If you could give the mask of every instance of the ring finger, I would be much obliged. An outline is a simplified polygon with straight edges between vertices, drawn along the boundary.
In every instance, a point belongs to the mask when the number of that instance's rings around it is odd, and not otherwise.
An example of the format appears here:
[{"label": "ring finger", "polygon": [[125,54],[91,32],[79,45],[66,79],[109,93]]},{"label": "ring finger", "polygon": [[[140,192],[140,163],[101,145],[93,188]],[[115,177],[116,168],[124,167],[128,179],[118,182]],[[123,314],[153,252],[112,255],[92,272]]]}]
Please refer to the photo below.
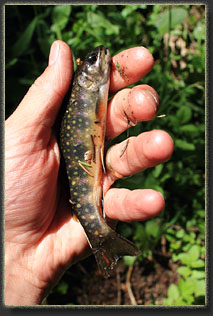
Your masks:
[{"label": "ring finger", "polygon": [[159,98],[157,93],[151,86],[145,85],[138,85],[131,89],[127,88],[120,91],[109,101],[107,113],[107,120],[106,139],[108,140],[113,138],[117,136],[129,127],[136,124],[137,122],[150,120],[154,118],[157,112],[159,105]]},{"label": "ring finger", "polygon": [[172,153],[174,148],[174,144],[172,139],[169,134],[164,131],[160,130],[154,130],[142,133],[136,137],[132,137],[122,142],[111,147],[108,151],[106,155],[106,163],[107,173],[106,178],[104,184],[104,192],[110,187],[113,182],[119,178],[125,177],[139,172],[150,167],[155,166],[168,160]]}]

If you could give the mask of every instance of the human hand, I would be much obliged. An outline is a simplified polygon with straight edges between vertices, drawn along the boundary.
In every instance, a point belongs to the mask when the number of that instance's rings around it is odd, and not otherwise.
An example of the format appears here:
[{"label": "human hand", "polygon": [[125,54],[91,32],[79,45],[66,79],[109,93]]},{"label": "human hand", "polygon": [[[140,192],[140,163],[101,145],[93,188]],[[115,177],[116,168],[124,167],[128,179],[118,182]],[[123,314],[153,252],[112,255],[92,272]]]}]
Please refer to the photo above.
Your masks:
[{"label": "human hand", "polygon": [[[80,224],[73,220],[70,210],[70,205],[64,194],[58,175],[60,160],[59,150],[53,127],[63,99],[69,86],[73,72],[72,56],[69,48],[63,41],[56,41],[53,45],[50,52],[49,65],[44,72],[34,83],[14,113],[7,119],[5,127],[5,255],[5,305],[30,305],[39,304],[52,286],[54,286],[68,267],[83,257],[88,246],[87,240]],[[104,209],[109,219],[126,221],[147,219],[158,214],[164,206],[164,201],[161,194],[152,190],[132,190],[109,188],[116,179],[116,175],[125,176],[135,173],[168,160],[173,150],[173,143],[169,135],[163,131],[155,130],[140,135],[135,138],[131,138],[124,154],[118,159],[124,144],[120,144],[111,148],[108,155],[112,171],[108,170],[103,183],[105,192]],[[141,85],[131,89],[125,89],[117,93],[111,100],[108,109],[106,137],[110,139],[115,137],[127,128],[126,114],[130,120],[135,120],[139,121],[152,119],[155,115],[157,110],[158,96],[152,88],[145,85]],[[114,64],[118,60],[120,67],[125,66],[125,72],[128,77],[127,83],[115,68],[112,72],[110,90],[114,92],[138,80],[151,70],[153,63],[153,58],[145,48],[140,47],[125,51],[114,58]]]}]

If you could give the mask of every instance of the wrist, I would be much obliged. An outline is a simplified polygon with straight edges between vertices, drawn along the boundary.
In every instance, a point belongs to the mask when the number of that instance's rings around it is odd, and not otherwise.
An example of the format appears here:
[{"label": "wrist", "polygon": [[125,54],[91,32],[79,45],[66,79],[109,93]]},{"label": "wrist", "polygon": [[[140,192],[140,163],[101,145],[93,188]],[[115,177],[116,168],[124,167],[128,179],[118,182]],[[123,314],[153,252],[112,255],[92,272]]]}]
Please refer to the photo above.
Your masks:
[{"label": "wrist", "polygon": [[47,290],[45,286],[40,286],[34,275],[22,267],[18,259],[11,258],[8,254],[5,253],[5,262],[4,285],[4,301],[5,305],[14,305],[18,306],[23,305],[39,305],[47,293]]}]

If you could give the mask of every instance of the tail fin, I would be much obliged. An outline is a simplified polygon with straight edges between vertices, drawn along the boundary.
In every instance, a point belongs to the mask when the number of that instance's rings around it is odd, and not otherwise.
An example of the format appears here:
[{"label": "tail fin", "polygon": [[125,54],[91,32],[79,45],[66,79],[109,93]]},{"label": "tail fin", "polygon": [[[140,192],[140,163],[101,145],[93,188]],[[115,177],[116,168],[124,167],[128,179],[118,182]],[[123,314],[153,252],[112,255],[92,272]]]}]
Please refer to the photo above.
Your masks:
[{"label": "tail fin", "polygon": [[111,275],[112,271],[118,260],[121,256],[127,255],[132,256],[136,256],[140,254],[140,252],[138,248],[131,242],[125,238],[113,231],[111,231],[108,235],[103,238],[103,240],[99,240],[98,246],[93,248],[92,246],[93,253],[96,259],[98,266],[102,273],[105,278],[107,278]]}]

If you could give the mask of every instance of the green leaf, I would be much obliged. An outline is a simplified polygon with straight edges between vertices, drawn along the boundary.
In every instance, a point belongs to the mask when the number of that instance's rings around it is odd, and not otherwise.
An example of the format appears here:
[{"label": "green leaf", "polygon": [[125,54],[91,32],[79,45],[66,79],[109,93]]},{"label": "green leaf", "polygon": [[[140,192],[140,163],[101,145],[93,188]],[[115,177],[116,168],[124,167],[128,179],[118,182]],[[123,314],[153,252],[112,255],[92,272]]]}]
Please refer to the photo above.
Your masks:
[{"label": "green leaf", "polygon": [[204,23],[198,22],[195,28],[194,29],[193,33],[194,37],[198,40],[205,40],[206,36],[205,31],[205,25]]},{"label": "green leaf", "polygon": [[14,45],[11,52],[12,57],[18,57],[24,53],[29,46],[33,35],[38,21],[38,16],[36,16],[28,26],[18,39]]},{"label": "green leaf", "polygon": [[145,9],[146,7],[146,5],[128,5],[124,6],[124,7],[121,12],[121,16],[124,18],[125,18],[129,15],[130,15],[135,11],[140,8],[141,9]]},{"label": "green leaf", "polygon": [[205,218],[205,210],[198,210],[196,213],[199,217],[204,218]]},{"label": "green leaf", "polygon": [[199,130],[198,127],[192,124],[187,124],[179,127],[179,131],[186,133],[197,134],[199,134]]},{"label": "green leaf", "polygon": [[185,278],[186,278],[192,273],[191,269],[187,268],[189,267],[181,266],[183,267],[179,267],[177,270],[177,272]]},{"label": "green leaf", "polygon": [[173,243],[172,241],[170,245],[171,249],[176,250],[180,248],[181,246],[181,241],[177,242],[179,241],[173,241]]},{"label": "green leaf", "polygon": [[199,259],[193,262],[191,262],[191,267],[194,268],[200,268],[205,267],[205,261],[201,259]]},{"label": "green leaf", "polygon": [[192,273],[192,277],[196,279],[201,279],[205,278],[205,271],[203,271],[193,270]]},{"label": "green leaf", "polygon": [[200,254],[200,247],[196,245],[193,245],[190,249],[188,253],[188,255],[190,258],[192,262],[197,260],[199,258]]},{"label": "green leaf", "polygon": [[183,238],[185,234],[184,229],[181,229],[177,231],[176,236],[177,238],[181,238],[182,239]]},{"label": "green leaf", "polygon": [[108,19],[104,18],[104,16],[91,12],[88,12],[87,14],[88,22],[95,31],[96,33],[98,27],[99,28],[104,28],[107,35],[113,35],[111,34],[118,35],[119,33],[119,26],[117,25],[113,25]]},{"label": "green leaf", "polygon": [[194,301],[194,295],[192,294],[185,294],[183,297],[184,301],[186,301],[186,305],[191,305]]},{"label": "green leaf", "polygon": [[189,278],[185,280],[184,279],[180,279],[178,283],[178,288],[182,296],[183,297],[187,297],[189,295],[193,294],[195,291],[196,282],[193,278]]},{"label": "green leaf", "polygon": [[63,281],[62,281],[57,285],[57,289],[56,287],[58,293],[63,294],[61,295],[65,295],[67,292],[68,288],[68,284]]},{"label": "green leaf", "polygon": [[[171,29],[175,28],[175,26],[176,26],[184,21],[187,16],[188,15],[186,10],[183,8],[172,8],[171,11]],[[160,34],[162,35],[169,32],[169,10],[165,10],[158,19],[156,23],[156,27],[157,27]]]},{"label": "green leaf", "polygon": [[182,263],[188,265],[193,265],[193,263],[195,263],[198,259],[200,254],[200,250],[199,246],[195,245],[193,245],[189,250],[187,253],[180,253],[178,256]]},{"label": "green leaf", "polygon": [[180,124],[182,124],[186,123],[191,120],[192,115],[192,111],[190,107],[186,106],[181,106],[181,108],[177,110],[176,116],[178,119]]},{"label": "green leaf", "polygon": [[194,144],[190,143],[187,142],[187,141],[179,139],[176,139],[175,143],[176,147],[181,149],[182,150],[190,151],[194,151],[196,148]]},{"label": "green leaf", "polygon": [[158,178],[161,173],[161,172],[163,169],[163,164],[159,164],[161,165],[157,165],[153,170],[152,173],[155,178]]},{"label": "green leaf", "polygon": [[196,286],[195,291],[196,296],[205,296],[205,291],[206,293],[205,288],[205,280],[200,280],[196,282]]},{"label": "green leaf", "polygon": [[178,288],[175,284],[171,284],[168,290],[168,297],[174,301],[178,299],[180,295],[179,289]]},{"label": "green leaf", "polygon": [[175,305],[179,306],[184,305],[190,305],[181,297],[175,301],[174,304]]},{"label": "green leaf", "polygon": [[137,258],[136,256],[124,256],[123,258],[126,265],[131,266],[133,265]]},{"label": "green leaf", "polygon": [[158,236],[159,232],[160,229],[159,224],[157,224],[156,220],[148,220],[150,221],[146,222],[145,229],[146,233],[150,236],[152,236],[156,238]]},{"label": "green leaf", "polygon": [[143,242],[141,243],[145,242],[146,238],[146,235],[143,225],[139,223],[137,223],[136,229],[134,235],[134,239]]},{"label": "green leaf", "polygon": [[62,31],[66,26],[69,21],[70,16],[71,12],[71,5],[55,5],[52,14],[52,20],[55,27]]},{"label": "green leaf", "polygon": [[5,67],[6,70],[13,66],[17,63],[18,59],[19,58],[14,58],[6,64]]},{"label": "green leaf", "polygon": [[173,305],[173,301],[172,298],[167,298],[163,300],[163,305],[168,305],[166,306]]}]

